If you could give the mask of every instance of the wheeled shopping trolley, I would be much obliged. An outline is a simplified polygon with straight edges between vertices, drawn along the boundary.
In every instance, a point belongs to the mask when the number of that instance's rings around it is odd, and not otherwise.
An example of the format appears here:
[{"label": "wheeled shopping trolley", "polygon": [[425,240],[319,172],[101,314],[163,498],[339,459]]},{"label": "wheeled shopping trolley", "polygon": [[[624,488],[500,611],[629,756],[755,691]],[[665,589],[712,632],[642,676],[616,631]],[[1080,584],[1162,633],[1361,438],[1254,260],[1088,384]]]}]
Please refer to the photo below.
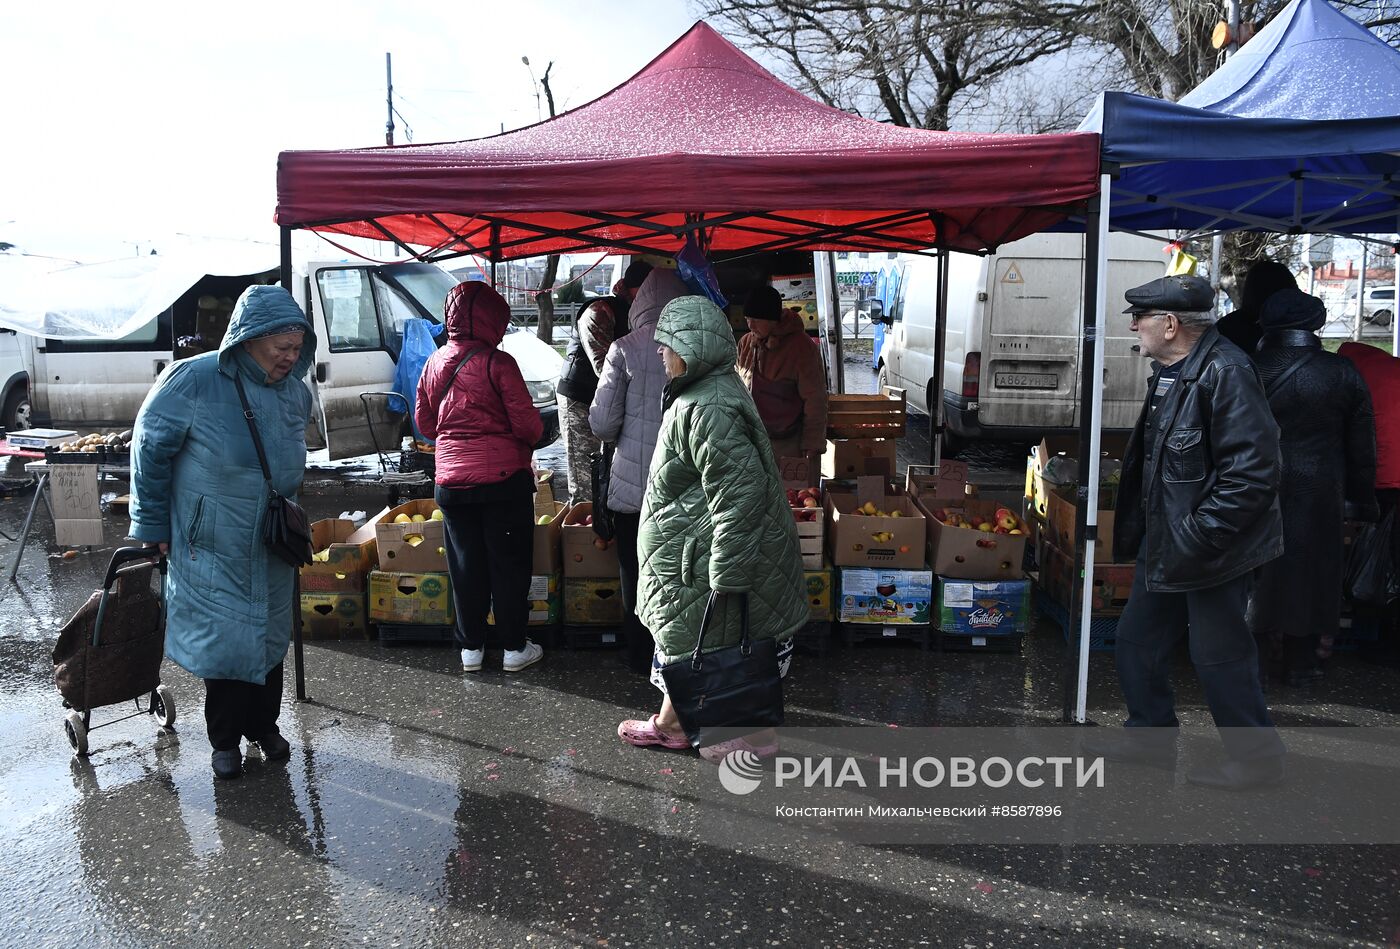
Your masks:
[{"label": "wheeled shopping trolley", "polygon": [[[164,653],[166,560],[156,548],[130,547],[117,549],[112,558],[101,589],[94,592],[61,629],[53,654],[56,683],[66,709],[64,728],[75,755],[86,756],[90,731],[141,715],[150,715],[162,730],[172,727],[177,713],[172,691],[160,682],[160,671]],[[96,726],[92,724],[93,710],[132,702],[136,711]]]}]

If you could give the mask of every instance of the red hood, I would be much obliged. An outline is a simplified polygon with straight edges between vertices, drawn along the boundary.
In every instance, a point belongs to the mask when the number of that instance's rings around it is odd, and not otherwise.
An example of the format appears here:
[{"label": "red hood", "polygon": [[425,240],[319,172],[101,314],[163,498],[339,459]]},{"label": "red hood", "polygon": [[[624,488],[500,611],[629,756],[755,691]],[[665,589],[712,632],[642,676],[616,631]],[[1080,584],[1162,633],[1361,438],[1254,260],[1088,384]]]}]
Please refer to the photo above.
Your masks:
[{"label": "red hood", "polygon": [[457,285],[448,293],[445,304],[445,321],[449,339],[457,341],[480,341],[492,347],[499,345],[510,324],[510,307],[506,300],[488,285],[480,281],[469,281]]}]

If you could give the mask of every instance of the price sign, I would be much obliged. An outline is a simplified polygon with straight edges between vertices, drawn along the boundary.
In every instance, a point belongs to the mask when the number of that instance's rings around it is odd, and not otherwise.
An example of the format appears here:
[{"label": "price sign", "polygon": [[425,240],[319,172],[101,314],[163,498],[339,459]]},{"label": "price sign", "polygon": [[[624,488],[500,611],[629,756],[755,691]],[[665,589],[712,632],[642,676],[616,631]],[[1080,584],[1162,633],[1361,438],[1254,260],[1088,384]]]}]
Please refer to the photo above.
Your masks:
[{"label": "price sign", "polygon": [[65,546],[93,546],[102,544],[102,525],[96,465],[62,465],[49,466],[49,481],[55,524],[56,543]]}]

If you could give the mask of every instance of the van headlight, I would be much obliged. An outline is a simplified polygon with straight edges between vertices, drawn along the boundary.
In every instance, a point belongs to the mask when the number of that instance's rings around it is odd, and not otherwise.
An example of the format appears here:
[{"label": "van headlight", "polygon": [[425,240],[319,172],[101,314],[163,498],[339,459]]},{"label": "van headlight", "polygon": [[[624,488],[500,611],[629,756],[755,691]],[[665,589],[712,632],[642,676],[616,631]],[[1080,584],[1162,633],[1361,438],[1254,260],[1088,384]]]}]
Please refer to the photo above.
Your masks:
[{"label": "van headlight", "polygon": [[555,380],[544,380],[542,381],[527,381],[526,385],[534,404],[550,403],[555,401]]}]

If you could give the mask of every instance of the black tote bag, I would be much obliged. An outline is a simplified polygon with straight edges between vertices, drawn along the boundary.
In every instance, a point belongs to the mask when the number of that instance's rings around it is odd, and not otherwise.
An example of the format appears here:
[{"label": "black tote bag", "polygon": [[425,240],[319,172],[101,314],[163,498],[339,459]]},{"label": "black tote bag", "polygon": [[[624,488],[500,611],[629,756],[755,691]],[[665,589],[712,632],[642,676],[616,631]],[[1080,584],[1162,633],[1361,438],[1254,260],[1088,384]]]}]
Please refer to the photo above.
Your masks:
[{"label": "black tote bag", "polygon": [[667,665],[660,670],[669,697],[688,739],[693,747],[699,747],[705,731],[714,729],[774,727],[783,724],[783,698],[776,643],[772,638],[753,641],[749,634],[747,594],[725,594],[742,598],[741,608],[742,638],[740,644],[703,653],[703,642],[711,621],[719,594],[712,592],[705,608],[700,634],[692,655]]}]

